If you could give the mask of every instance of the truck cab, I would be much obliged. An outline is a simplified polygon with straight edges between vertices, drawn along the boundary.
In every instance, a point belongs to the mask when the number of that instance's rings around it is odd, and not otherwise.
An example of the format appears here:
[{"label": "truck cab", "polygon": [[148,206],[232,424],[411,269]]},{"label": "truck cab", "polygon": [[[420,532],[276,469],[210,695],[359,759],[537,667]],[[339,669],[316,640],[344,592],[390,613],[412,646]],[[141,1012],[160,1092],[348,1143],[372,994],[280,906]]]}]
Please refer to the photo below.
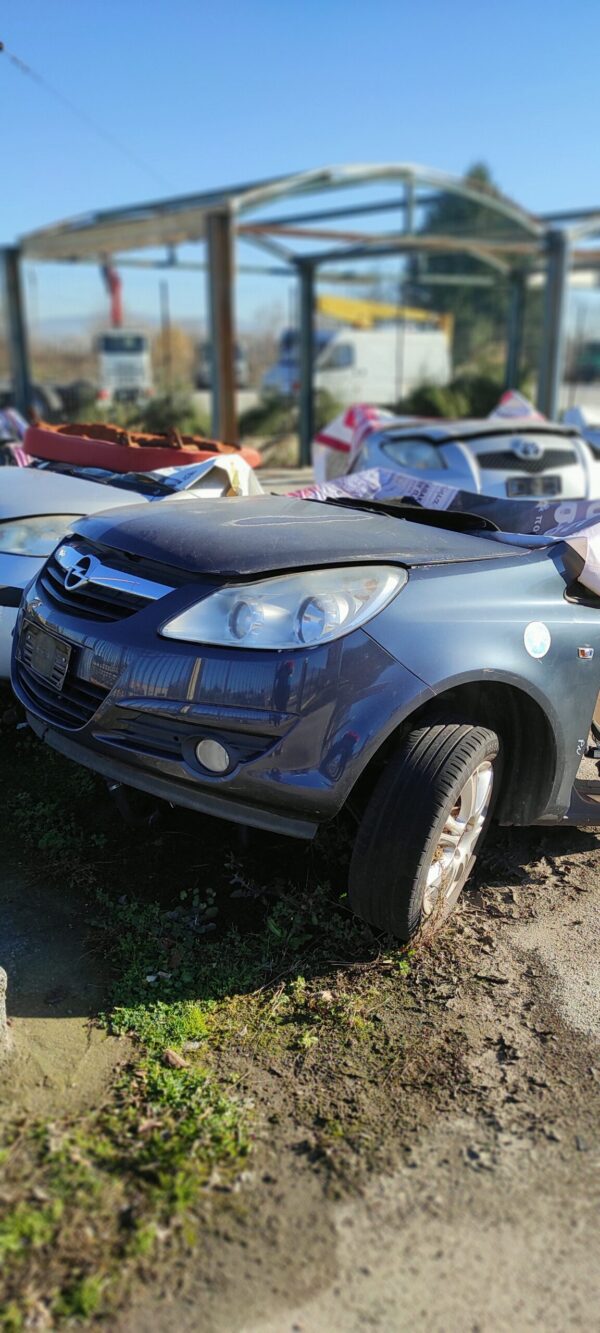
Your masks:
[{"label": "truck cab", "polygon": [[137,402],[152,396],[153,389],[149,337],[141,331],[119,328],[104,331],[98,335],[97,344],[99,383],[98,401],[108,404],[115,402]]}]

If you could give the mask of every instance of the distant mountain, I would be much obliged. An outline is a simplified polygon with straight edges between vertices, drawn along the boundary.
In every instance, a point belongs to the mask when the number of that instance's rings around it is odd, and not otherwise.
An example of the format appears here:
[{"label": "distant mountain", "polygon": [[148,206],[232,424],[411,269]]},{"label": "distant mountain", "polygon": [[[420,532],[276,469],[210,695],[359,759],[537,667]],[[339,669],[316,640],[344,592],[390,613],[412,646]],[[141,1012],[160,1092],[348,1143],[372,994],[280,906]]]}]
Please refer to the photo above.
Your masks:
[{"label": "distant mountain", "polygon": [[[65,316],[54,316],[38,319],[30,330],[30,336],[35,341],[47,341],[51,342],[91,340],[101,328],[109,326],[104,324],[101,316],[97,314],[89,317]],[[144,330],[151,334],[157,332],[161,325],[158,318],[133,315],[126,320],[127,327]],[[204,326],[200,320],[172,318],[172,323],[198,339],[205,337]]]}]

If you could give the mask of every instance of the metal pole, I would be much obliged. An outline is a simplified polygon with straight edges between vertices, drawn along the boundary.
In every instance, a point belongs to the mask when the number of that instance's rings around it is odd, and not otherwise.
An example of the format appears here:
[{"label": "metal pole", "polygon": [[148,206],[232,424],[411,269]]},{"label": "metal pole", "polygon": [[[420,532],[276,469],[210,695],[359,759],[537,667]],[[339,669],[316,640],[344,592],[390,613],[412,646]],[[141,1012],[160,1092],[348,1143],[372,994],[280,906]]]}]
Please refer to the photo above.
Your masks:
[{"label": "metal pole", "polygon": [[5,247],[1,250],[3,265],[4,292],[11,375],[15,405],[25,416],[29,412],[31,401],[31,379],[20,266],[20,253],[18,247]]},{"label": "metal pole", "polygon": [[525,304],[525,274],[520,270],[512,273],[510,277],[508,322],[507,335],[507,349],[505,373],[505,389],[518,389],[522,353]]},{"label": "metal pole", "polygon": [[414,180],[410,179],[405,183],[404,198],[405,217],[404,220],[404,231],[409,235],[414,234],[415,208],[415,199]]},{"label": "metal pole", "polygon": [[233,269],[233,231],[231,214],[227,210],[209,214],[207,221],[208,256],[209,264],[209,295],[210,329],[212,349],[212,429],[213,435],[227,442],[234,442],[236,438],[236,422],[234,356]]},{"label": "metal pole", "polygon": [[167,280],[161,279],[160,284],[160,312],[162,355],[162,370],[164,383],[163,388],[170,397],[172,390],[172,356],[169,285]]},{"label": "metal pole", "polygon": [[302,260],[297,263],[300,287],[299,300],[300,319],[299,326],[300,357],[299,418],[300,452],[300,463],[303,467],[311,463],[311,446],[314,434],[314,390],[313,386],[314,366],[314,267],[310,261]]},{"label": "metal pole", "polygon": [[538,408],[550,419],[555,418],[558,408],[559,393],[563,370],[565,337],[566,305],[569,265],[569,242],[567,233],[559,230],[552,230],[547,235],[547,268],[543,336],[537,399]]}]

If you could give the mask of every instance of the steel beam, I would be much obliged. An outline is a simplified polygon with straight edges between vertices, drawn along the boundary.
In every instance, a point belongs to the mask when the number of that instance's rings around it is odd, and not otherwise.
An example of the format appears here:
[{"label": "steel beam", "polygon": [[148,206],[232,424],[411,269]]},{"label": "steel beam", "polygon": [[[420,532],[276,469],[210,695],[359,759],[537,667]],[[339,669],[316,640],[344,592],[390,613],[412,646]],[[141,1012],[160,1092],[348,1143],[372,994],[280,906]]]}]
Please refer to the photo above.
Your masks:
[{"label": "steel beam", "polygon": [[[360,260],[370,260],[395,256],[404,253],[410,254],[416,252],[453,253],[466,254],[502,274],[508,274],[509,266],[499,254],[480,242],[474,242],[472,238],[464,242],[440,245],[437,239],[434,245],[420,234],[414,237],[400,236],[391,243],[388,239],[367,245],[345,246],[325,251],[312,252],[309,259],[316,267],[334,263],[348,263]],[[527,243],[523,254],[519,248],[517,258],[529,258],[539,253],[537,245],[532,252]]]},{"label": "steel beam", "polygon": [[507,337],[507,348],[505,374],[505,389],[518,389],[522,353],[526,282],[526,274],[522,269],[511,273],[509,285],[509,303]]},{"label": "steel beam", "polygon": [[311,461],[311,446],[314,434],[314,345],[315,323],[314,316],[315,294],[315,276],[313,263],[301,260],[297,265],[300,287],[299,309],[300,313],[299,344],[299,364],[300,374],[299,407],[300,461],[301,466],[309,465]]},{"label": "steel beam", "polygon": [[[404,233],[374,233],[350,232],[318,228],[309,229],[289,226],[282,226],[277,229],[277,235],[294,238],[304,241],[315,241],[320,240],[338,242],[350,247],[357,246],[374,253],[384,243],[397,250],[419,250],[445,253],[464,252],[479,252],[501,257],[510,255],[529,256],[539,253],[540,246],[537,239],[515,240],[501,237],[487,238],[467,235],[459,236],[421,232],[414,236]],[[262,234],[268,230],[260,223],[244,224],[238,226],[238,234],[245,239]],[[342,256],[350,251],[338,251]],[[315,259],[314,252],[309,258]]]},{"label": "steel beam", "polygon": [[485,275],[463,274],[456,274],[420,273],[418,278],[410,277],[410,285],[414,287],[447,286],[486,287],[494,286],[496,281],[494,277]]},{"label": "steel beam", "polygon": [[[177,259],[173,262],[164,260],[147,260],[140,258],[113,257],[113,263],[117,269],[126,268],[172,272],[208,272],[208,263],[201,261],[189,261]],[[291,264],[270,267],[242,263],[236,265],[236,274],[290,277],[294,271]],[[75,261],[79,263],[88,261]]]},{"label": "steel beam", "polygon": [[556,417],[564,363],[566,308],[569,265],[569,239],[566,232],[552,229],[547,236],[547,264],[543,335],[538,385],[537,406],[550,420]]},{"label": "steel beam", "polygon": [[415,231],[415,186],[413,180],[408,180],[405,185],[405,193],[404,206],[405,210],[404,219],[404,230],[407,235],[412,235]]},{"label": "steel beam", "polygon": [[20,253],[18,247],[3,247],[0,252],[2,260],[4,296],[10,368],[15,405],[25,416],[29,413],[31,402],[31,380],[28,345],[21,276]]},{"label": "steel beam", "polygon": [[578,221],[592,220],[600,218],[600,207],[589,207],[551,213],[546,213],[538,215],[538,220],[544,224],[553,224]]},{"label": "steel beam", "polygon": [[233,234],[232,215],[227,209],[209,214],[207,221],[209,304],[210,334],[212,349],[212,432],[214,436],[226,442],[236,442],[236,423],[234,351],[233,270]]},{"label": "steel beam", "polygon": [[[406,206],[406,198],[400,196],[392,200],[382,200],[378,202],[366,204],[356,204],[333,209],[324,209],[292,215],[267,218],[261,220],[264,226],[276,228],[281,225],[300,224],[316,221],[322,221],[394,211],[403,210]],[[425,195],[421,195],[415,202],[420,206],[430,205],[440,199],[440,193],[432,193]]]}]

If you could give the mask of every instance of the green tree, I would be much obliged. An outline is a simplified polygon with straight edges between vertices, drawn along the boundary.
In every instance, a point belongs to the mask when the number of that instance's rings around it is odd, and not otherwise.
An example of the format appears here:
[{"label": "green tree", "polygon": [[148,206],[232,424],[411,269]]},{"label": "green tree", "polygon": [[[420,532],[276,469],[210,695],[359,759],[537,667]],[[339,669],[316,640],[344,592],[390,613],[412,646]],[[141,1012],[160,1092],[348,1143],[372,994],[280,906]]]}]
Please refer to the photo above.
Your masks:
[{"label": "green tree", "polygon": [[[457,368],[475,364],[481,367],[499,363],[506,334],[510,294],[508,280],[470,253],[454,252],[416,256],[409,263],[408,285],[412,298],[439,311],[451,313],[454,319],[454,363]],[[459,195],[444,193],[427,205],[421,230],[428,235],[446,235],[455,238],[505,239],[522,235],[517,224],[485,204]],[[465,174],[464,181],[490,197],[490,203],[501,194],[487,165],[481,162],[471,166]],[[492,278],[491,286],[427,284],[427,278],[441,275]]]}]

